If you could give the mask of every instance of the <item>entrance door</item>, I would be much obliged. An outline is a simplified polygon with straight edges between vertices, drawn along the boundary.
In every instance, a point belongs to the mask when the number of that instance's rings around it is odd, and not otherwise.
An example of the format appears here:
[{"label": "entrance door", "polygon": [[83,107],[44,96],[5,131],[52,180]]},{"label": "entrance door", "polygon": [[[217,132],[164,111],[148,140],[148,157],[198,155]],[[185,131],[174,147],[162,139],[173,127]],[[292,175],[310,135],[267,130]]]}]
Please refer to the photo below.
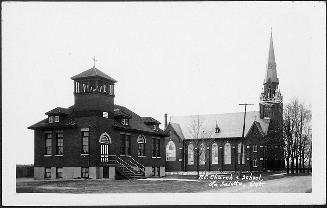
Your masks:
[{"label": "entrance door", "polygon": [[109,178],[109,167],[108,166],[104,166],[103,169],[103,178]]},{"label": "entrance door", "polygon": [[102,163],[106,163],[109,162],[109,144],[101,144],[101,153],[100,151],[101,155],[101,161]]}]

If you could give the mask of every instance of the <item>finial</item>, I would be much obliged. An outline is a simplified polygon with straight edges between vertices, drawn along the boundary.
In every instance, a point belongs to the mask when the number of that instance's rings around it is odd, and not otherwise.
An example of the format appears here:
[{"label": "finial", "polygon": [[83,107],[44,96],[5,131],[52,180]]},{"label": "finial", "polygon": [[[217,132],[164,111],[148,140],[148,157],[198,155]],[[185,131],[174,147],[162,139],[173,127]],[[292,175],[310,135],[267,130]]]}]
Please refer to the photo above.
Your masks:
[{"label": "finial", "polygon": [[95,69],[95,62],[98,60],[95,59],[95,55],[93,58],[94,66],[93,66]]}]

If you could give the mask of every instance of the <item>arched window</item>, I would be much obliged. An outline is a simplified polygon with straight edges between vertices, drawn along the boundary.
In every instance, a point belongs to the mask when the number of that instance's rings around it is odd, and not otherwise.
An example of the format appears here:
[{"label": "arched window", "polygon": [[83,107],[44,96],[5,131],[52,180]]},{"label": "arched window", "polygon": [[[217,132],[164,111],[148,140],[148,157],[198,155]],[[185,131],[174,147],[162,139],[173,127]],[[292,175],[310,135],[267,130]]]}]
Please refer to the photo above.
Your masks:
[{"label": "arched window", "polygon": [[215,142],[213,145],[212,143],[212,164],[218,164],[218,146]]},{"label": "arched window", "polygon": [[[240,164],[241,150],[241,143],[239,143],[238,146],[238,164]],[[245,149],[243,144],[243,149],[242,160],[242,164],[245,164]]]},{"label": "arched window", "polygon": [[206,161],[205,155],[206,151],[206,147],[204,143],[203,142],[200,146],[200,153],[199,164],[201,165],[205,165],[205,159]]},{"label": "arched window", "polygon": [[137,139],[138,147],[138,156],[141,157],[145,156],[145,147],[146,139],[144,135],[139,135]]},{"label": "arched window", "polygon": [[227,142],[224,147],[224,164],[231,164],[231,146],[229,142]]},{"label": "arched window", "polygon": [[176,161],[176,149],[175,145],[173,141],[169,141],[167,144],[166,149],[166,161]]},{"label": "arched window", "polygon": [[194,163],[194,149],[193,144],[189,144],[188,147],[188,165],[193,165]]}]

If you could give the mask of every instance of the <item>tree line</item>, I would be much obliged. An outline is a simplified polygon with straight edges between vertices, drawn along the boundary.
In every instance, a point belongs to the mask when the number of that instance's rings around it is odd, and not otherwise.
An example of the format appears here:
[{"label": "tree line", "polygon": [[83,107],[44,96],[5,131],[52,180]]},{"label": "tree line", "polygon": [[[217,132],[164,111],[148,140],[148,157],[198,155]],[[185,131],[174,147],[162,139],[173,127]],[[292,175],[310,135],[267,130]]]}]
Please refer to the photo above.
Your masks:
[{"label": "tree line", "polygon": [[305,104],[301,102],[297,99],[294,99],[284,107],[283,118],[283,129],[284,151],[286,164],[286,168],[287,174],[302,173],[311,171],[312,144],[311,129],[311,120],[312,116],[311,111]]}]

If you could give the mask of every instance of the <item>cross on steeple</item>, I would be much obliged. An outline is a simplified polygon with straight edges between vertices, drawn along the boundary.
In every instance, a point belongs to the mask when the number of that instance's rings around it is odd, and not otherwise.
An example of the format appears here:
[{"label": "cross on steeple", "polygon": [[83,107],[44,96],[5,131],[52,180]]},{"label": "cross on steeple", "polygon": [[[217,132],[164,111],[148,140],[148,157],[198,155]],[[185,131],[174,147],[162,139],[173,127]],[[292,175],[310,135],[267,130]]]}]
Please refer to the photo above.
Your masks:
[{"label": "cross on steeple", "polygon": [[93,58],[94,66],[93,66],[95,69],[95,62],[98,60],[95,59],[95,55]]}]

